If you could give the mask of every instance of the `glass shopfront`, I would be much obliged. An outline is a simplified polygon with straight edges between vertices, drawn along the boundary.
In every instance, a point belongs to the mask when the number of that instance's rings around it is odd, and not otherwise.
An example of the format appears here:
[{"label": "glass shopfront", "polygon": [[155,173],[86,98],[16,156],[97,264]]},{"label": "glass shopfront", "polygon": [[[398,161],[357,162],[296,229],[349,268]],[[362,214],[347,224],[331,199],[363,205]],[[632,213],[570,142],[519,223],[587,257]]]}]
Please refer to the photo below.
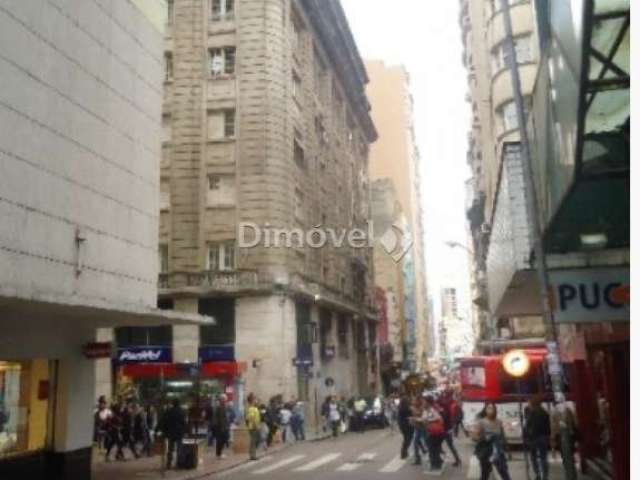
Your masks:
[{"label": "glass shopfront", "polygon": [[50,398],[52,394],[50,384],[50,369],[52,364],[48,360],[40,359],[22,361],[0,361],[0,460],[11,456],[44,449],[47,444],[48,432]]}]

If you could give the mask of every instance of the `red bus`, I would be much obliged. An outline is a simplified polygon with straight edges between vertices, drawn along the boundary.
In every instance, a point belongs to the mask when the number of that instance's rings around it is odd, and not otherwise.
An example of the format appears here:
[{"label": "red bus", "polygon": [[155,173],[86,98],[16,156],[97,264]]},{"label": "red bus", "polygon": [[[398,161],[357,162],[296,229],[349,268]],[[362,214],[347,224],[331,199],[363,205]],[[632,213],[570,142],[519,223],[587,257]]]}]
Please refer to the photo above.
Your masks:
[{"label": "red bus", "polygon": [[508,443],[521,443],[522,435],[519,412],[519,401],[525,404],[533,396],[542,396],[549,407],[553,401],[550,381],[545,362],[547,349],[525,349],[531,361],[531,367],[527,375],[517,380],[507,374],[502,367],[502,355],[477,356],[459,359],[460,373],[461,397],[465,428],[471,428],[486,402],[495,402],[498,408],[498,416],[503,422]]}]

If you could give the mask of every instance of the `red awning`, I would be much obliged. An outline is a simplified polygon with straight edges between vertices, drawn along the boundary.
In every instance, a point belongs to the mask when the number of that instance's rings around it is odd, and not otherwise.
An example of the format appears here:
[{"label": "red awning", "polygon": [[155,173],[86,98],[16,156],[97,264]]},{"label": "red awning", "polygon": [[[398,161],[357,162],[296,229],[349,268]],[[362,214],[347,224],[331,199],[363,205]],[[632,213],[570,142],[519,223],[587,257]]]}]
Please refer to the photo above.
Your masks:
[{"label": "red awning", "polygon": [[[188,373],[182,369],[180,365],[174,363],[166,364],[131,364],[121,366],[121,371],[123,375],[133,378],[174,378],[189,377]],[[241,375],[246,371],[246,362],[206,362],[201,365],[200,374],[202,378],[217,378],[221,377],[234,378]]]}]

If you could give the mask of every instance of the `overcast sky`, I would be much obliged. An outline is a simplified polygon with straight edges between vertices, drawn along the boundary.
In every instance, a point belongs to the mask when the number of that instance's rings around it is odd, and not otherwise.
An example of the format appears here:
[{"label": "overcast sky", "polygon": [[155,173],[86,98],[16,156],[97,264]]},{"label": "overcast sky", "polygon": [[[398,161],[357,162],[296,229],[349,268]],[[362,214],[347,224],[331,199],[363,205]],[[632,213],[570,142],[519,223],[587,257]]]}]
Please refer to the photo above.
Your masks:
[{"label": "overcast sky", "polygon": [[467,244],[467,237],[465,223],[465,180],[471,176],[466,163],[467,136],[470,126],[470,108],[465,99],[467,88],[466,71],[462,63],[462,43],[458,22],[459,4],[457,0],[434,1],[418,0],[341,0],[362,56],[366,59],[380,59],[389,64],[403,64],[410,73],[415,112],[415,130],[422,163],[422,185],[428,272],[430,293],[436,301],[440,286],[454,282],[461,288],[468,287],[467,254],[462,250],[453,250],[443,244],[448,240]]}]

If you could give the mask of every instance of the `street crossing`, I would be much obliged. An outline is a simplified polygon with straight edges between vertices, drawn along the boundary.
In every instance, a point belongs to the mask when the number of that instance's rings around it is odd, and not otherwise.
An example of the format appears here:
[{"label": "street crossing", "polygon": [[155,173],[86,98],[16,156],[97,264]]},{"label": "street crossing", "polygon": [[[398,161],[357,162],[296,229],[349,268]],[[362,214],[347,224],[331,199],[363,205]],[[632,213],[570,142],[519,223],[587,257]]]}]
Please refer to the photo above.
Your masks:
[{"label": "street crossing", "polygon": [[248,472],[253,475],[264,475],[274,473],[299,473],[312,472],[324,468],[338,472],[354,472],[372,465],[377,472],[390,474],[398,472],[409,463],[408,460],[404,460],[397,456],[384,462],[378,460],[378,452],[365,452],[361,453],[354,459],[347,459],[343,458],[343,454],[339,452],[324,453],[316,458],[311,458],[305,454],[298,454],[285,457],[274,462],[261,462],[260,467]]}]

